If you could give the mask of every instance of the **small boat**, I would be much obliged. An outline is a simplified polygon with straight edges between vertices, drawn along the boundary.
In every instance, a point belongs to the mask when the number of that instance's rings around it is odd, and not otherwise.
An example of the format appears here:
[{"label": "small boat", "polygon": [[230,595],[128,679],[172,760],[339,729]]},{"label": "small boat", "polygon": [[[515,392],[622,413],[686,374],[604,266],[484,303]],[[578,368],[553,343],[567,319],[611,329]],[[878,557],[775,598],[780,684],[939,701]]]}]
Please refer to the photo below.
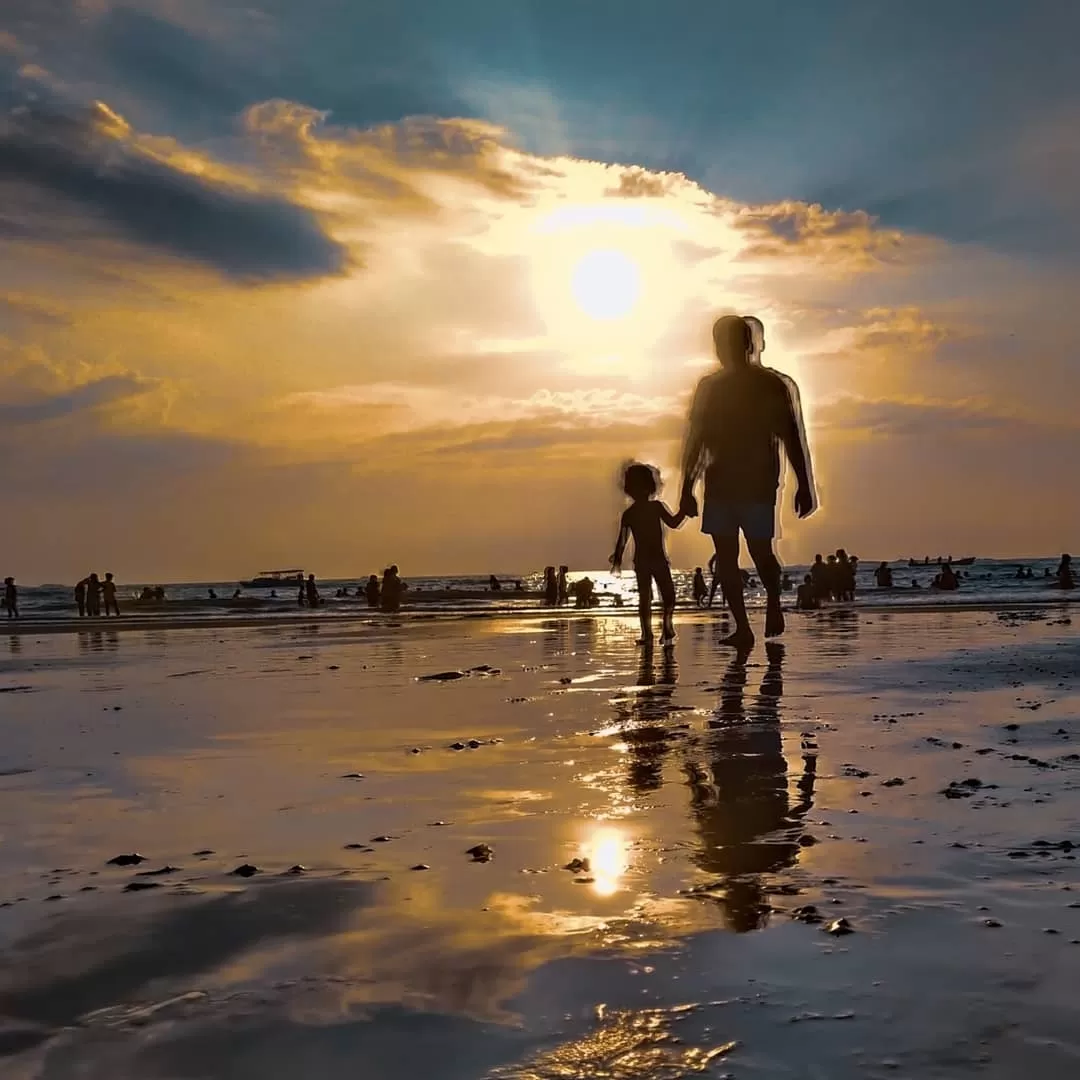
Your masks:
[{"label": "small boat", "polygon": [[976,556],[962,558],[953,560],[952,565],[957,566],[970,566],[974,564],[976,560]]},{"label": "small boat", "polygon": [[240,582],[241,586],[245,588],[273,588],[295,586],[302,584],[304,580],[304,572],[300,569],[264,571],[259,573],[251,580]]}]

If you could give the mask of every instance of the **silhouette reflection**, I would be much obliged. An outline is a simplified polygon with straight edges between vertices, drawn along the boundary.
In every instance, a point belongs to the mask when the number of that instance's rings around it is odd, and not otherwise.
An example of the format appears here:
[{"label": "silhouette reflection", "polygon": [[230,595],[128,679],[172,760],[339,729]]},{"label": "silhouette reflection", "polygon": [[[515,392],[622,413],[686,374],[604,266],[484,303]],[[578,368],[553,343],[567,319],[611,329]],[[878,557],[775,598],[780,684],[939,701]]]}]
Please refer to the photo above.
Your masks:
[{"label": "silhouette reflection", "polygon": [[[816,759],[811,753],[803,756],[803,769],[792,798],[779,721],[779,708],[783,693],[784,646],[774,641],[765,644],[768,664],[758,692],[748,709],[745,702],[748,654],[740,651],[730,662],[721,682],[719,703],[704,740],[688,751],[685,771],[701,847],[694,860],[701,869],[719,878],[707,891],[721,903],[726,924],[738,933],[760,928],[767,921],[769,906],[765,901],[766,883],[761,878],[793,866],[799,857],[802,822],[813,803]],[[696,758],[703,753],[707,764]]]},{"label": "silhouette reflection", "polygon": [[642,648],[637,677],[637,687],[625,697],[614,700],[615,720],[622,730],[623,739],[628,748],[628,784],[636,794],[646,794],[661,789],[664,760],[672,746],[672,733],[666,725],[673,710],[673,697],[678,677],[678,670],[673,647],[664,648],[658,674],[653,647]]}]

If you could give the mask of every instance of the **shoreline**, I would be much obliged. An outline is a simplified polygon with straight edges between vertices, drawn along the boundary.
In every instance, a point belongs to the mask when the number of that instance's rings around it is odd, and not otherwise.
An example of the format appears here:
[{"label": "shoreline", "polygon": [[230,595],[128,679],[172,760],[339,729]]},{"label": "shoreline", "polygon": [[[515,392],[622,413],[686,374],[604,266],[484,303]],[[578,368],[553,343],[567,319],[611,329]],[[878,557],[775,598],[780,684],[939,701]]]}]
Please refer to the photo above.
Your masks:
[{"label": "shoreline", "polygon": [[[63,618],[33,616],[0,622],[9,635],[92,633],[111,631],[157,630],[170,631],[197,629],[309,627],[329,625],[337,627],[372,626],[393,626],[415,622],[444,622],[509,618],[527,619],[576,618],[636,618],[636,608],[629,604],[621,608],[531,607],[498,608],[445,611],[406,608],[395,614],[348,612],[313,615],[299,612],[261,615],[242,610],[230,615],[122,615],[118,617],[80,618],[74,615]],[[827,618],[842,614],[938,614],[952,612],[989,613],[1046,609],[1067,614],[1080,602],[1080,596],[1057,596],[1041,600],[912,601],[903,603],[837,604],[804,613],[785,606],[785,616]],[[688,604],[676,608],[676,616],[714,613],[721,618],[727,618],[726,608],[701,609]],[[747,605],[751,612],[763,609],[763,605]]]}]

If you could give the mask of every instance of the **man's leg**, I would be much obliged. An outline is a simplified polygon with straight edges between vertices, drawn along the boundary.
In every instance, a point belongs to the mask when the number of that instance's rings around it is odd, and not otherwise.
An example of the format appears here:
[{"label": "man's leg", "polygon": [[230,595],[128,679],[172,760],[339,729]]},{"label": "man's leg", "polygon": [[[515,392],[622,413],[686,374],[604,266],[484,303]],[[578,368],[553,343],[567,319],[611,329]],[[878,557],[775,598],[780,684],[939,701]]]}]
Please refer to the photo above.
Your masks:
[{"label": "man's leg", "polygon": [[785,628],[784,618],[781,605],[781,567],[773,549],[772,538],[767,539],[747,539],[747,546],[767,596],[767,607],[765,633],[766,637],[774,637],[783,633]]},{"label": "man's leg", "polygon": [[737,532],[735,535],[712,535],[716,553],[716,575],[735,624],[734,632],[720,643],[741,647],[753,646],[754,638],[747,616],[743,591],[742,577],[738,564],[739,540]]}]

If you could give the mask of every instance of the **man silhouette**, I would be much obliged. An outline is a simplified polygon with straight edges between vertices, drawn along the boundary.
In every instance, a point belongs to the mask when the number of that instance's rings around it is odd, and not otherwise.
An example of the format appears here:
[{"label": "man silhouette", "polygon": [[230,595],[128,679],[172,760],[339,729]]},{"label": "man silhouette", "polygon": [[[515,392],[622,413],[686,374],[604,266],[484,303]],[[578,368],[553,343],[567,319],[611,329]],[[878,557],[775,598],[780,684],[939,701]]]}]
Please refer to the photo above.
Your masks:
[{"label": "man silhouette", "polygon": [[714,347],[722,368],[700,380],[691,405],[683,461],[683,478],[680,510],[692,517],[699,513],[693,487],[704,472],[704,504],[701,530],[713,537],[716,555],[716,572],[736,628],[722,643],[742,648],[753,646],[754,636],[747,617],[738,562],[741,530],[767,595],[766,638],[783,634],[784,621],[780,600],[782,571],[773,549],[780,470],[779,444],[783,445],[797,481],[794,505],[798,517],[805,518],[815,509],[809,454],[801,421],[797,388],[792,380],[760,364],[765,338],[760,320],[731,315],[719,318],[713,326]]}]

